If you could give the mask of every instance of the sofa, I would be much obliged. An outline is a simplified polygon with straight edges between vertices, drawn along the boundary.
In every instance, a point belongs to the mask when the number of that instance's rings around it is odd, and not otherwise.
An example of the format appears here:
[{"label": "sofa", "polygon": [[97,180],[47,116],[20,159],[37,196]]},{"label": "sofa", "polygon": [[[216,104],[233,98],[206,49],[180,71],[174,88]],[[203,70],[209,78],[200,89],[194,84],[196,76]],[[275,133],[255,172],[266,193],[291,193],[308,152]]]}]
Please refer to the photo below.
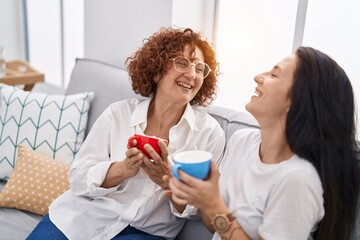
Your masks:
[{"label": "sofa", "polygon": [[[48,94],[63,93],[66,95],[70,95],[87,91],[94,92],[94,96],[91,102],[89,111],[87,112],[88,116],[87,123],[84,134],[86,136],[94,122],[97,118],[110,103],[121,100],[134,97],[139,98],[139,96],[133,93],[126,70],[111,65],[100,61],[89,59],[77,59],[71,75],[71,79],[67,88],[64,92],[60,89],[45,87],[42,85],[36,85],[32,92],[47,92]],[[0,240],[24,240],[40,220],[43,216],[29,212],[17,210],[18,209],[0,207]],[[258,124],[252,116],[245,112],[236,111],[223,107],[215,106],[211,106],[207,108],[208,113],[214,117],[219,122],[225,133],[227,142],[233,133],[237,130],[243,128],[258,128]],[[176,240],[204,240],[211,239],[212,235],[202,224],[198,218],[187,220],[184,226],[176,238]],[[360,221],[358,217],[356,227],[357,234],[356,239],[360,239]],[[0,190],[1,192],[6,182],[0,181]]]},{"label": "sofa", "polygon": [[[129,98],[141,98],[141,96],[136,95],[132,90],[126,70],[97,60],[87,59],[77,59],[73,69],[68,87],[65,91],[60,89],[50,87],[46,85],[37,84],[32,91],[33,93],[44,92],[48,94],[58,94],[71,95],[84,92],[93,92],[94,96],[91,102],[87,120],[87,125],[85,129],[85,137],[96,119],[105,109],[110,104],[117,101]],[[41,219],[42,215],[35,214],[27,211],[23,211],[12,208],[8,208],[0,207],[0,240],[24,240]],[[226,142],[234,132],[241,128],[254,128],[258,127],[257,123],[253,117],[247,113],[234,111],[223,107],[212,106],[206,109],[220,124],[226,133]],[[176,240],[202,240],[211,239],[212,235],[202,224],[199,218],[197,218],[187,220],[183,228],[176,238]],[[4,187],[6,181],[0,181],[0,192]]]}]

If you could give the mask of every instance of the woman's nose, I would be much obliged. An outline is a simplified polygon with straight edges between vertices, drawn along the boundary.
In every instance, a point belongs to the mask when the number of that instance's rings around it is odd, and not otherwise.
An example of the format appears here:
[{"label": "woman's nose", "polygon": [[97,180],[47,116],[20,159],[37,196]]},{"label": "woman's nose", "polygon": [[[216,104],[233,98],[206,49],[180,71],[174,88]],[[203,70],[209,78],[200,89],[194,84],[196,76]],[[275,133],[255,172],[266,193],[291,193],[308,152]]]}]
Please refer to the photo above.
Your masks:
[{"label": "woman's nose", "polygon": [[195,79],[196,77],[195,66],[193,65],[191,65],[185,74],[186,74],[186,76],[192,79]]},{"label": "woman's nose", "polygon": [[261,84],[264,82],[264,77],[260,74],[259,74],[255,76],[254,79],[256,83]]}]

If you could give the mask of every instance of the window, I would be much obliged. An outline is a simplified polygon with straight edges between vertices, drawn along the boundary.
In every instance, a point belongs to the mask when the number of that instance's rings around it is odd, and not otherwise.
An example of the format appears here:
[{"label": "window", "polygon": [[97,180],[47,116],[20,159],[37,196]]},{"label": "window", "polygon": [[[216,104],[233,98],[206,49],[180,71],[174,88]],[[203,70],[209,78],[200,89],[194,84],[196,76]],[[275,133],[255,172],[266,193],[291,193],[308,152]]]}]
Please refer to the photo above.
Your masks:
[{"label": "window", "polygon": [[359,110],[360,102],[360,61],[359,57],[360,49],[360,17],[359,12],[360,6],[360,2],[356,0],[336,1],[318,0],[316,1],[309,1],[305,27],[303,45],[311,46],[325,52],[335,59],[338,63],[344,69],[352,83],[352,85],[357,102],[358,114],[358,138],[360,138],[360,114]]},{"label": "window", "polygon": [[[219,92],[214,104],[228,107],[239,110],[245,110],[245,106],[253,92],[256,85],[253,79],[255,75],[269,69],[284,57],[291,54],[298,45],[310,46],[325,52],[334,58],[346,71],[352,83],[357,105],[360,105],[360,62],[357,56],[360,51],[360,18],[358,11],[360,4],[357,0],[335,1],[336,0],[299,1],[277,0],[273,1],[259,0],[248,1],[244,0],[234,1],[218,0],[218,19],[216,45],[222,75],[219,79],[220,83]],[[358,122],[358,135],[360,138],[360,126]],[[360,121],[360,111],[358,111],[358,118]]]},{"label": "window", "polygon": [[29,55],[29,61],[40,71],[45,73],[45,79],[46,83],[59,87],[66,87],[70,78],[71,71],[75,63],[75,57],[83,57],[84,33],[84,19],[83,15],[84,9],[84,5],[83,1],[60,0],[61,1],[35,0],[26,0],[27,10],[28,41]]},{"label": "window", "polygon": [[251,1],[219,1],[216,49],[218,58],[220,65],[220,70],[223,74],[219,77],[219,92],[214,104],[221,105],[240,110],[245,110],[245,106],[255,89],[254,75],[272,68],[274,64],[281,60],[292,52],[292,48],[297,8],[297,2],[285,0],[270,1],[264,0],[253,0]]}]

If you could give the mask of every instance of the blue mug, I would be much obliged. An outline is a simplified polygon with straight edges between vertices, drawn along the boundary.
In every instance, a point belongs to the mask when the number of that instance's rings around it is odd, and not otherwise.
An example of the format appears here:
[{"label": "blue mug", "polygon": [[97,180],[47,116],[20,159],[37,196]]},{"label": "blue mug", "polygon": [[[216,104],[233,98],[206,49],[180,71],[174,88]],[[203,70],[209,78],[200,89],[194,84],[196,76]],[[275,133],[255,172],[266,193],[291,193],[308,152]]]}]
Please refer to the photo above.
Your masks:
[{"label": "blue mug", "polygon": [[172,158],[174,163],[172,167],[172,173],[177,179],[181,179],[178,173],[178,170],[181,170],[192,176],[203,180],[208,176],[210,169],[210,162],[212,158],[212,154],[210,152],[199,150],[190,150],[175,154]]}]

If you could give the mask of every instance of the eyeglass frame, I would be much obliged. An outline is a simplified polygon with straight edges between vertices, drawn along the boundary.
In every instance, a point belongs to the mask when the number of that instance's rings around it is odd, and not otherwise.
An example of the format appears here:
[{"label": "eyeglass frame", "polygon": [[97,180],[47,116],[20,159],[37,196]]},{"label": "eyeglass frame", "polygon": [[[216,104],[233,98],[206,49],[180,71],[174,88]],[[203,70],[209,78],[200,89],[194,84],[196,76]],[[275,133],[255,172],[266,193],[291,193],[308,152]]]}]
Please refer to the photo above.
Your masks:
[{"label": "eyeglass frame", "polygon": [[[178,56],[176,57],[171,59],[173,62],[174,69],[178,72],[182,73],[186,73],[193,65],[195,70],[195,75],[196,77],[205,79],[210,73],[212,70],[208,64],[204,62],[198,61],[200,62],[193,63],[186,57],[182,56]],[[189,64],[186,70],[182,71],[182,70],[177,69],[176,65],[175,60],[179,58],[185,59],[187,60]],[[198,76],[197,72],[196,71],[196,65],[200,63],[200,64],[204,64],[205,68],[207,66],[208,70],[208,74],[207,72],[206,76]]]}]

